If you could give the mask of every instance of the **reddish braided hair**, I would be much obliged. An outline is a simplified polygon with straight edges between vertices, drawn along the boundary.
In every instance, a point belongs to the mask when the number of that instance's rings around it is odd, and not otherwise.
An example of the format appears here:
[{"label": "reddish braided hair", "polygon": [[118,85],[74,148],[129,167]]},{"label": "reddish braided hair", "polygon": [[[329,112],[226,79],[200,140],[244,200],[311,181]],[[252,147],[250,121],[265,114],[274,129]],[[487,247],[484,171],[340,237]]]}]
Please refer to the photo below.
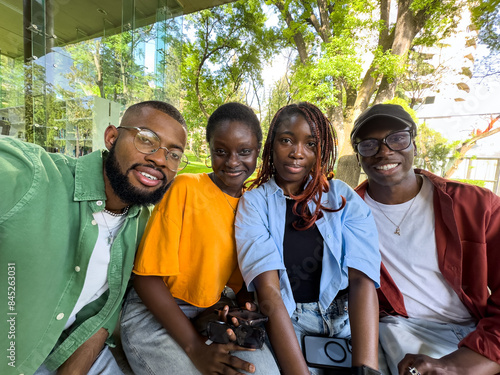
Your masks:
[{"label": "reddish braided hair", "polygon": [[[293,197],[296,201],[293,207],[294,214],[300,216],[301,220],[292,224],[296,230],[306,230],[313,226],[317,220],[324,216],[322,211],[332,212],[341,211],[345,207],[346,199],[342,197],[342,206],[336,210],[320,205],[322,194],[329,192],[329,180],[333,178],[333,170],[337,155],[337,139],[335,130],[330,122],[317,106],[307,102],[302,102],[283,107],[278,111],[271,122],[262,157],[263,163],[256,179],[251,183],[250,189],[260,186],[271,179],[276,173],[272,160],[273,146],[277,129],[281,123],[296,115],[302,115],[310,127],[312,134],[316,140],[317,147],[315,164],[309,173],[311,180],[304,190],[299,194]],[[311,200],[316,204],[315,212],[309,212],[308,204]]]}]

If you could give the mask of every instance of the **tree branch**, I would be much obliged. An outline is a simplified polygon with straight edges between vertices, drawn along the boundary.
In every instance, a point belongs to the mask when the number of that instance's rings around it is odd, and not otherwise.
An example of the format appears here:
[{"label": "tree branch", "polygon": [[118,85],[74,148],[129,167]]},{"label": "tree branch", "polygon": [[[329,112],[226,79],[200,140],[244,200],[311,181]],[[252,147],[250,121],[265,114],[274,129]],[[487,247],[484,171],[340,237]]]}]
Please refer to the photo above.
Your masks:
[{"label": "tree branch", "polygon": [[[296,31],[293,36],[294,41],[296,45],[299,56],[302,64],[305,65],[307,61],[308,56],[306,44],[302,34]],[[292,16],[290,12],[286,8],[285,10],[285,5],[282,0],[277,0],[273,2],[280,12],[284,17],[288,27],[291,30],[293,30],[293,25],[294,21]]]},{"label": "tree branch", "polygon": [[476,143],[479,140],[500,132],[500,127],[489,131],[485,132],[473,137],[462,144],[457,150],[459,152],[459,156],[455,160],[450,168],[446,172],[444,176],[446,178],[450,178],[457,169],[465,157],[465,155]]}]

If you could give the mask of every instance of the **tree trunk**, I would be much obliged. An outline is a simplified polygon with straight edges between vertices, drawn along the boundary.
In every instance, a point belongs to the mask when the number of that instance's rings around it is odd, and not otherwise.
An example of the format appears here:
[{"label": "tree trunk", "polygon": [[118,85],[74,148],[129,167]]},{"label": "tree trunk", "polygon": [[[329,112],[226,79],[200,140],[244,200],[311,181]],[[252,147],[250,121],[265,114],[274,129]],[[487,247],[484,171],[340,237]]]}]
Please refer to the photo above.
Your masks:
[{"label": "tree trunk", "polygon": [[393,99],[395,94],[395,91],[397,87],[398,80],[395,78],[391,81],[389,83],[389,79],[385,76],[384,76],[379,86],[376,97],[375,98],[373,104],[379,104],[385,102],[385,101]]},{"label": "tree trunk", "polygon": [[[385,53],[390,47],[392,54],[403,56],[407,54],[415,36],[422,27],[429,16],[424,12],[414,15],[410,8],[411,4],[413,0],[398,0],[398,14],[395,28],[389,34],[390,0],[381,0],[381,7],[380,20],[387,26],[380,31],[378,44]],[[350,142],[350,133],[354,122],[361,113],[369,106],[372,97],[376,89],[377,93],[374,104],[383,102],[394,97],[396,82],[389,82],[388,77],[382,77],[380,85],[377,90],[377,79],[380,77],[376,72],[378,68],[372,64],[366,73],[361,85],[355,102],[351,112],[347,114],[344,128],[346,131],[342,144],[341,155],[353,154],[353,152]]]},{"label": "tree trunk", "polygon": [[[333,107],[328,108],[327,116],[331,121],[336,131],[338,140],[342,139],[345,131],[344,126],[344,116],[343,112],[342,105],[338,105]],[[344,102],[342,97],[343,95],[342,86],[339,80],[337,83],[338,94],[337,95],[337,102],[340,103]]]},{"label": "tree trunk", "polygon": [[373,76],[375,69],[372,65],[367,71],[361,85],[354,103],[351,107],[351,110],[346,112],[343,129],[343,137],[339,139],[340,145],[340,156],[349,155],[354,153],[350,143],[350,135],[354,122],[361,113],[368,107],[369,101],[373,94],[376,88],[377,75]]},{"label": "tree trunk", "polygon": [[336,172],[336,178],[341,180],[345,182],[353,188],[358,185],[360,176],[361,168],[358,163],[357,159],[355,155],[345,155],[339,158],[338,166]]},{"label": "tree trunk", "polygon": [[[391,52],[394,55],[401,56],[400,65],[402,65],[413,41],[417,33],[420,29],[420,22],[418,22],[410,7],[413,0],[400,0],[398,3],[398,13],[395,30],[394,31],[394,39],[392,43]],[[375,104],[381,103],[394,97],[396,86],[396,77],[393,78],[393,81],[389,82],[389,78],[384,76],[378,90],[374,103]]]}]

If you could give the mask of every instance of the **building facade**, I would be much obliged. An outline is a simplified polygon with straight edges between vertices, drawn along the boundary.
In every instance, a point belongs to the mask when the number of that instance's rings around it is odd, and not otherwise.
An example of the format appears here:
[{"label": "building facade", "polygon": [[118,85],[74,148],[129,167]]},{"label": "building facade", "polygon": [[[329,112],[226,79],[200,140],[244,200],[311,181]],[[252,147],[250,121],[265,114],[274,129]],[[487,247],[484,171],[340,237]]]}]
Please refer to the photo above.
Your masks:
[{"label": "building facade", "polygon": [[104,129],[110,124],[117,125],[124,109],[130,105],[143,100],[162,100],[178,106],[180,99],[180,72],[182,56],[183,26],[183,15],[192,12],[229,2],[228,0],[47,0],[1,0],[0,5],[0,23],[2,30],[0,38],[0,134],[15,137],[38,144],[50,151],[79,156],[103,146],[101,140]]}]

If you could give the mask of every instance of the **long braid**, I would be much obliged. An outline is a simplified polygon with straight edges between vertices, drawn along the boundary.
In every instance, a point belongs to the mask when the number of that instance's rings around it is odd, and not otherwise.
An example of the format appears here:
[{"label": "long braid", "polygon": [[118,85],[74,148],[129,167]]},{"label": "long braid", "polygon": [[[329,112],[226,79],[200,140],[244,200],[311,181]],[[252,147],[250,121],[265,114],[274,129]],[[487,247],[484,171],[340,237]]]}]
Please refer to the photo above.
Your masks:
[{"label": "long braid", "polygon": [[[313,226],[315,222],[323,216],[322,210],[329,212],[339,211],[345,207],[345,198],[342,196],[342,206],[336,210],[321,205],[322,194],[329,192],[329,180],[333,178],[333,171],[337,153],[337,140],[335,131],[331,123],[317,107],[310,103],[302,102],[283,107],[276,114],[271,123],[263,152],[263,163],[257,177],[252,183],[250,188],[258,187],[268,181],[276,172],[273,165],[272,156],[272,149],[277,129],[282,122],[296,114],[302,115],[309,125],[317,143],[316,162],[309,174],[311,180],[300,194],[292,197],[296,200],[292,211],[301,218],[300,222],[293,223],[296,230],[305,230]],[[308,204],[311,200],[316,204],[315,212],[309,212]]]}]

